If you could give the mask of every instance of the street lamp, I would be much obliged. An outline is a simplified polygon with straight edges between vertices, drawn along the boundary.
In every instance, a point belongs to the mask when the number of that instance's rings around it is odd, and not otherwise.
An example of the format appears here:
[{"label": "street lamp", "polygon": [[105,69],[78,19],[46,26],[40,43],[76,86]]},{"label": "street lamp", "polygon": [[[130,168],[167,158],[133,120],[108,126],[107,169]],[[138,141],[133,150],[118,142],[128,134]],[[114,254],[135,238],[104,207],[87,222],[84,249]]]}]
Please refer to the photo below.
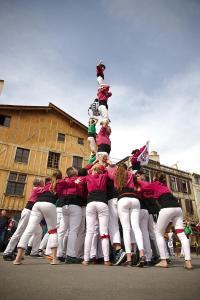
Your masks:
[{"label": "street lamp", "polygon": [[0,78],[0,96],[3,89],[4,84],[4,80],[1,80]]}]

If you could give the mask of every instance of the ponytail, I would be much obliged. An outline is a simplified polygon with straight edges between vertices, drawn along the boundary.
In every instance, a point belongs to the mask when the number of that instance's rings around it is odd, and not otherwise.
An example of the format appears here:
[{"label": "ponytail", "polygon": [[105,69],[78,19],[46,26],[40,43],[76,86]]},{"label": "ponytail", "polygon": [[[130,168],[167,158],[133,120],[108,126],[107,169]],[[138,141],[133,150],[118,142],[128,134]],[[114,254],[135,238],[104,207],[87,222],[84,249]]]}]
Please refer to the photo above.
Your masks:
[{"label": "ponytail", "polygon": [[120,192],[125,187],[127,183],[128,175],[127,168],[126,164],[122,164],[118,166],[115,177],[114,178],[114,185],[117,190],[118,191]]},{"label": "ponytail", "polygon": [[58,180],[62,179],[62,172],[59,170],[58,170],[52,174],[50,189],[49,190],[53,193],[55,193],[56,185],[58,181]]}]

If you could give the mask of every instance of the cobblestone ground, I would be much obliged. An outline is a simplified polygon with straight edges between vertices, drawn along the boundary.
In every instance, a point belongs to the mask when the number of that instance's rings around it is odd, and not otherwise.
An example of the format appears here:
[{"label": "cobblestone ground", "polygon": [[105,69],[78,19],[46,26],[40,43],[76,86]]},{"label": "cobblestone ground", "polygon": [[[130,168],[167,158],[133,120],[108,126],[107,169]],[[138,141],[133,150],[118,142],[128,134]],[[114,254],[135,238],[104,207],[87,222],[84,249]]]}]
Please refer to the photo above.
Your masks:
[{"label": "cobblestone ground", "polygon": [[194,270],[188,271],[183,268],[184,259],[174,259],[170,268],[166,269],[161,269],[153,267],[140,269],[135,267],[131,268],[117,267],[105,267],[102,265],[92,265],[87,267],[80,265],[67,265],[51,266],[47,260],[43,258],[41,259],[25,258],[23,265],[19,266],[15,266],[10,262],[3,261],[1,254],[0,259],[0,299],[5,300],[10,299],[14,300],[35,299],[51,300],[70,299],[74,300],[79,299],[87,300],[88,299],[101,300],[114,299],[140,299],[144,300],[149,299],[156,299],[161,300],[170,299],[193,300],[200,299],[200,257],[194,257],[193,262]]}]

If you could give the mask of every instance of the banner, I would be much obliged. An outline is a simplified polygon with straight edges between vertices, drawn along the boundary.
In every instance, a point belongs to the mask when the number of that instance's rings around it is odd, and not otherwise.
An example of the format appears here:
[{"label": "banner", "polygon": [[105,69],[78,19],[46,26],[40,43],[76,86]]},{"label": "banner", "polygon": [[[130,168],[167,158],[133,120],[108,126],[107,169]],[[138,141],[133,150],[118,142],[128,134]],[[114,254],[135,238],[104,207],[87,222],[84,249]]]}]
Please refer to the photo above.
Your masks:
[{"label": "banner", "polygon": [[139,156],[138,155],[137,161],[140,162],[140,165],[143,166],[147,165],[149,161],[149,141],[148,141],[145,146],[143,150]]}]

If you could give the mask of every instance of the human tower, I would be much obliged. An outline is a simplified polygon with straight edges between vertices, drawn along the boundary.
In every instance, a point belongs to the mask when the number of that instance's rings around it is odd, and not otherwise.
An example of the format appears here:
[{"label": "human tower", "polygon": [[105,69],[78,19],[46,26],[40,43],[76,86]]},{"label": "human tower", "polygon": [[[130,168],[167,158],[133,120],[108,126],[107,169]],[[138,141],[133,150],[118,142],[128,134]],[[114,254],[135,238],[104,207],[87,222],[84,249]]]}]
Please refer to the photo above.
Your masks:
[{"label": "human tower", "polygon": [[[91,153],[89,163],[93,162],[97,158],[101,155],[109,156],[111,149],[111,140],[110,142],[111,127],[109,126],[110,122],[108,111],[108,99],[113,95],[110,91],[110,86],[104,82],[104,72],[106,67],[101,60],[96,67],[96,73],[98,85],[97,97],[94,101],[90,106],[88,110],[89,117],[88,128],[88,141],[90,145]],[[96,125],[99,121],[101,127],[97,135],[96,133]]]}]

